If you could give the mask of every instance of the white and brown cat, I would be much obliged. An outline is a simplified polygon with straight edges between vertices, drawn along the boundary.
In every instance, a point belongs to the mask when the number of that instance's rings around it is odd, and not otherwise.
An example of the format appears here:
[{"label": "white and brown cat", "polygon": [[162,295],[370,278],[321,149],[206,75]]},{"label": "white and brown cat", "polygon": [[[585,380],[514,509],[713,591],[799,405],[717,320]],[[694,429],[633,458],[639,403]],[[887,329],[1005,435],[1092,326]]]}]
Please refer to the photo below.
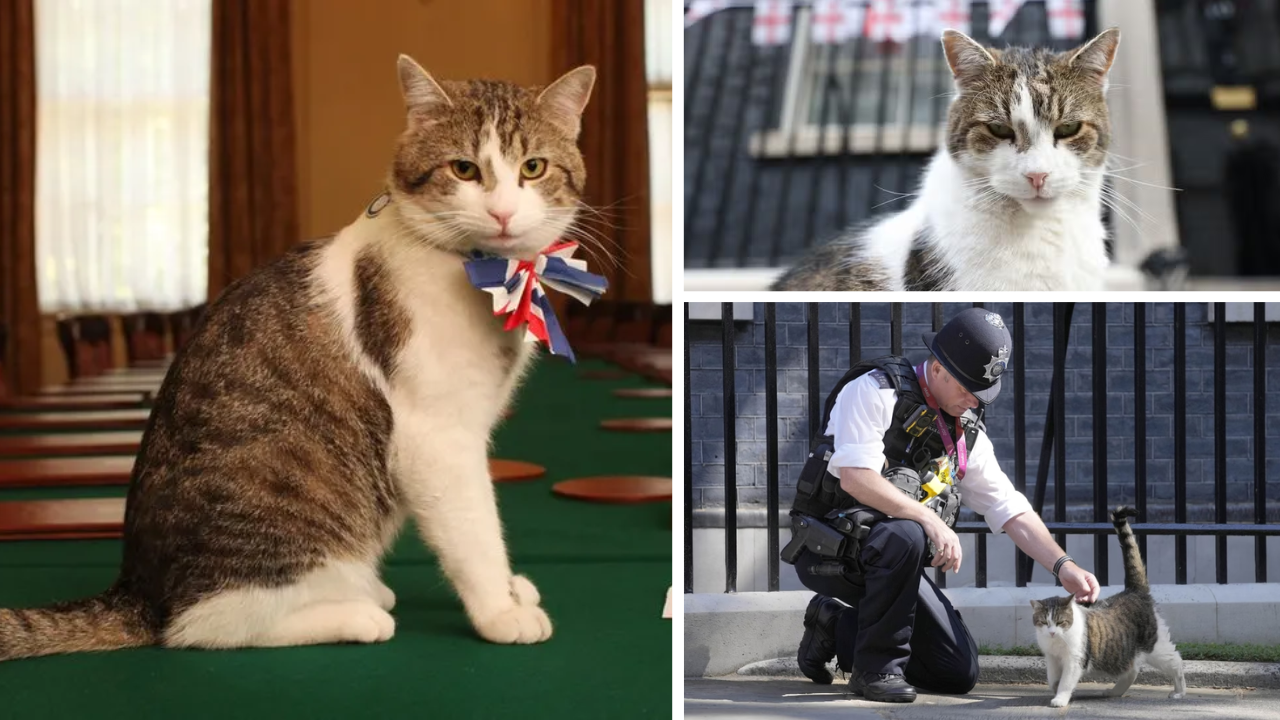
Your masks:
[{"label": "white and brown cat", "polygon": [[1149,664],[1173,678],[1174,688],[1169,697],[1175,699],[1184,697],[1186,690],[1181,656],[1170,639],[1168,626],[1158,612],[1150,592],[1145,569],[1128,518],[1137,514],[1133,508],[1121,507],[1111,514],[1119,537],[1125,572],[1125,587],[1122,592],[1087,606],[1077,604],[1072,596],[1031,601],[1037,641],[1046,659],[1049,688],[1054,694],[1049,705],[1056,707],[1067,706],[1083,672],[1094,669],[1118,678],[1109,695],[1119,697],[1129,689],[1143,663]]},{"label": "white and brown cat", "polygon": [[1102,290],[1108,265],[1102,216],[1105,166],[1111,141],[1109,114],[1104,97],[1121,35],[1112,27],[1073,51],[1058,53],[1046,49],[986,48],[956,30],[945,30],[941,41],[955,80],[956,94],[950,108],[945,139],[927,167],[919,194],[908,207],[813,250],[775,282],[773,290]]},{"label": "white and brown cat", "polygon": [[209,308],[189,344],[175,359],[156,400],[137,458],[127,503],[122,566],[117,582],[98,597],[39,609],[0,609],[0,660],[134,646],[229,648],[386,641],[394,634],[394,595],[379,578],[380,560],[410,515],[437,557],[479,636],[497,644],[547,641],[553,630],[533,583],[511,570],[486,459],[492,429],[531,359],[530,345],[493,315],[492,297],[469,284],[462,264],[471,250],[527,259],[572,230],[586,177],[576,140],[596,74],[590,66],[573,70],[546,87],[525,88],[498,82],[438,82],[403,55],[398,69],[408,117],[383,198],[336,236],[303,245],[230,286]]}]

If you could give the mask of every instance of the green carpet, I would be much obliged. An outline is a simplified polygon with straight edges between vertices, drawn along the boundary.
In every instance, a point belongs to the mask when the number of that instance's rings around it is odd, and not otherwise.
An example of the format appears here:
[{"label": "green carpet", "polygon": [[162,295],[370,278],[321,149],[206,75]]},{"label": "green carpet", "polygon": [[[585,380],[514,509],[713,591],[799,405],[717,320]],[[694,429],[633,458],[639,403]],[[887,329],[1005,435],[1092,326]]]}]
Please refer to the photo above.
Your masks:
[{"label": "green carpet", "polygon": [[[671,708],[671,623],[659,616],[671,581],[671,504],[599,505],[558,498],[549,491],[555,481],[590,475],[627,474],[671,476],[670,433],[629,434],[600,431],[598,421],[611,417],[671,416],[670,399],[614,399],[611,389],[647,385],[639,379],[581,381],[576,372],[605,366],[587,361],[576,367],[550,357],[538,364],[496,438],[495,456],[546,465],[549,475],[536,481],[499,484],[499,501],[514,566],[537,584],[556,630],[549,643],[522,648],[483,643],[472,631],[455,597],[410,525],[389,557],[383,576],[398,596],[396,637],[387,644],[212,652],[148,649],[14,661],[0,666],[0,717],[109,718],[407,717],[486,718],[515,713],[522,717],[669,717]],[[119,555],[118,541],[0,543],[0,606],[30,606],[94,594],[112,582]],[[28,497],[84,497],[123,494],[123,488],[0,491],[0,500]]]}]

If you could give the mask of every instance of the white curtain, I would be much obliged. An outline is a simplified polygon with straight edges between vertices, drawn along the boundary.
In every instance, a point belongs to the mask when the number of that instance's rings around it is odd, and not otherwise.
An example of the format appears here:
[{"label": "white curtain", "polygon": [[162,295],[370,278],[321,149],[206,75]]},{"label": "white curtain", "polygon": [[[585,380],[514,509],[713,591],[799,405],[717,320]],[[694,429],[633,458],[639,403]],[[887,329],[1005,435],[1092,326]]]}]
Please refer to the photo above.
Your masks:
[{"label": "white curtain", "polygon": [[208,135],[211,35],[211,0],[35,0],[38,113],[36,219],[39,302],[45,313],[171,311],[203,303],[207,287]]},{"label": "white curtain", "polygon": [[649,87],[649,121],[651,196],[651,246],[652,292],[656,304],[670,304],[672,300],[673,219],[672,214],[672,101],[671,97],[673,53],[672,30],[674,18],[671,0],[646,0],[646,17],[645,26],[647,75]]}]

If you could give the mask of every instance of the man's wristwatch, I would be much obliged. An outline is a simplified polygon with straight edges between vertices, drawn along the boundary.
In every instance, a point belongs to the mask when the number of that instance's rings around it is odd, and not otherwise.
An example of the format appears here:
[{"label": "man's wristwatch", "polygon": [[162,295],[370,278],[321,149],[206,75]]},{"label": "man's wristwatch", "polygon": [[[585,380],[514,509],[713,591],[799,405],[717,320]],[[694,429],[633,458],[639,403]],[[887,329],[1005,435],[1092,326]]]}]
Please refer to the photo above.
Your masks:
[{"label": "man's wristwatch", "polygon": [[1058,579],[1060,568],[1067,562],[1074,562],[1073,558],[1065,554],[1057,560],[1053,566],[1052,573]]}]

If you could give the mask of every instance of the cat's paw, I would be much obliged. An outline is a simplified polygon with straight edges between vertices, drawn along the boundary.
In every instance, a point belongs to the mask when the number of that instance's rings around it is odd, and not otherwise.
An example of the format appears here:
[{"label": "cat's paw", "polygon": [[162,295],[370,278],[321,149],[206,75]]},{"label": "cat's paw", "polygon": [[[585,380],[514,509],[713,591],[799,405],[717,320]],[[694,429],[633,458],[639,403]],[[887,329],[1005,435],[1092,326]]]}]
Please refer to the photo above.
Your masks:
[{"label": "cat's paw", "polygon": [[397,599],[395,593],[383,583],[379,582],[374,589],[374,599],[380,608],[386,611],[394,609]]},{"label": "cat's paw", "polygon": [[1185,697],[1185,693],[1176,691],[1172,691],[1168,696],[1169,699],[1182,699]]},{"label": "cat's paw", "polygon": [[518,605],[531,607],[540,605],[540,594],[532,582],[522,575],[516,575],[512,577],[510,585],[512,597]]},{"label": "cat's paw", "polygon": [[485,639],[496,644],[530,644],[542,642],[550,638],[552,631],[551,623],[545,611],[541,607],[519,604],[482,619],[478,619],[474,622],[477,632]]},{"label": "cat's paw", "polygon": [[375,606],[363,602],[346,617],[346,629],[351,641],[361,643],[369,643],[384,642],[391,639],[395,632],[395,621],[393,617],[383,610]]},{"label": "cat's paw", "polygon": [[1068,706],[1070,701],[1070,695],[1057,695],[1051,699],[1050,704],[1051,707],[1059,708]]}]

